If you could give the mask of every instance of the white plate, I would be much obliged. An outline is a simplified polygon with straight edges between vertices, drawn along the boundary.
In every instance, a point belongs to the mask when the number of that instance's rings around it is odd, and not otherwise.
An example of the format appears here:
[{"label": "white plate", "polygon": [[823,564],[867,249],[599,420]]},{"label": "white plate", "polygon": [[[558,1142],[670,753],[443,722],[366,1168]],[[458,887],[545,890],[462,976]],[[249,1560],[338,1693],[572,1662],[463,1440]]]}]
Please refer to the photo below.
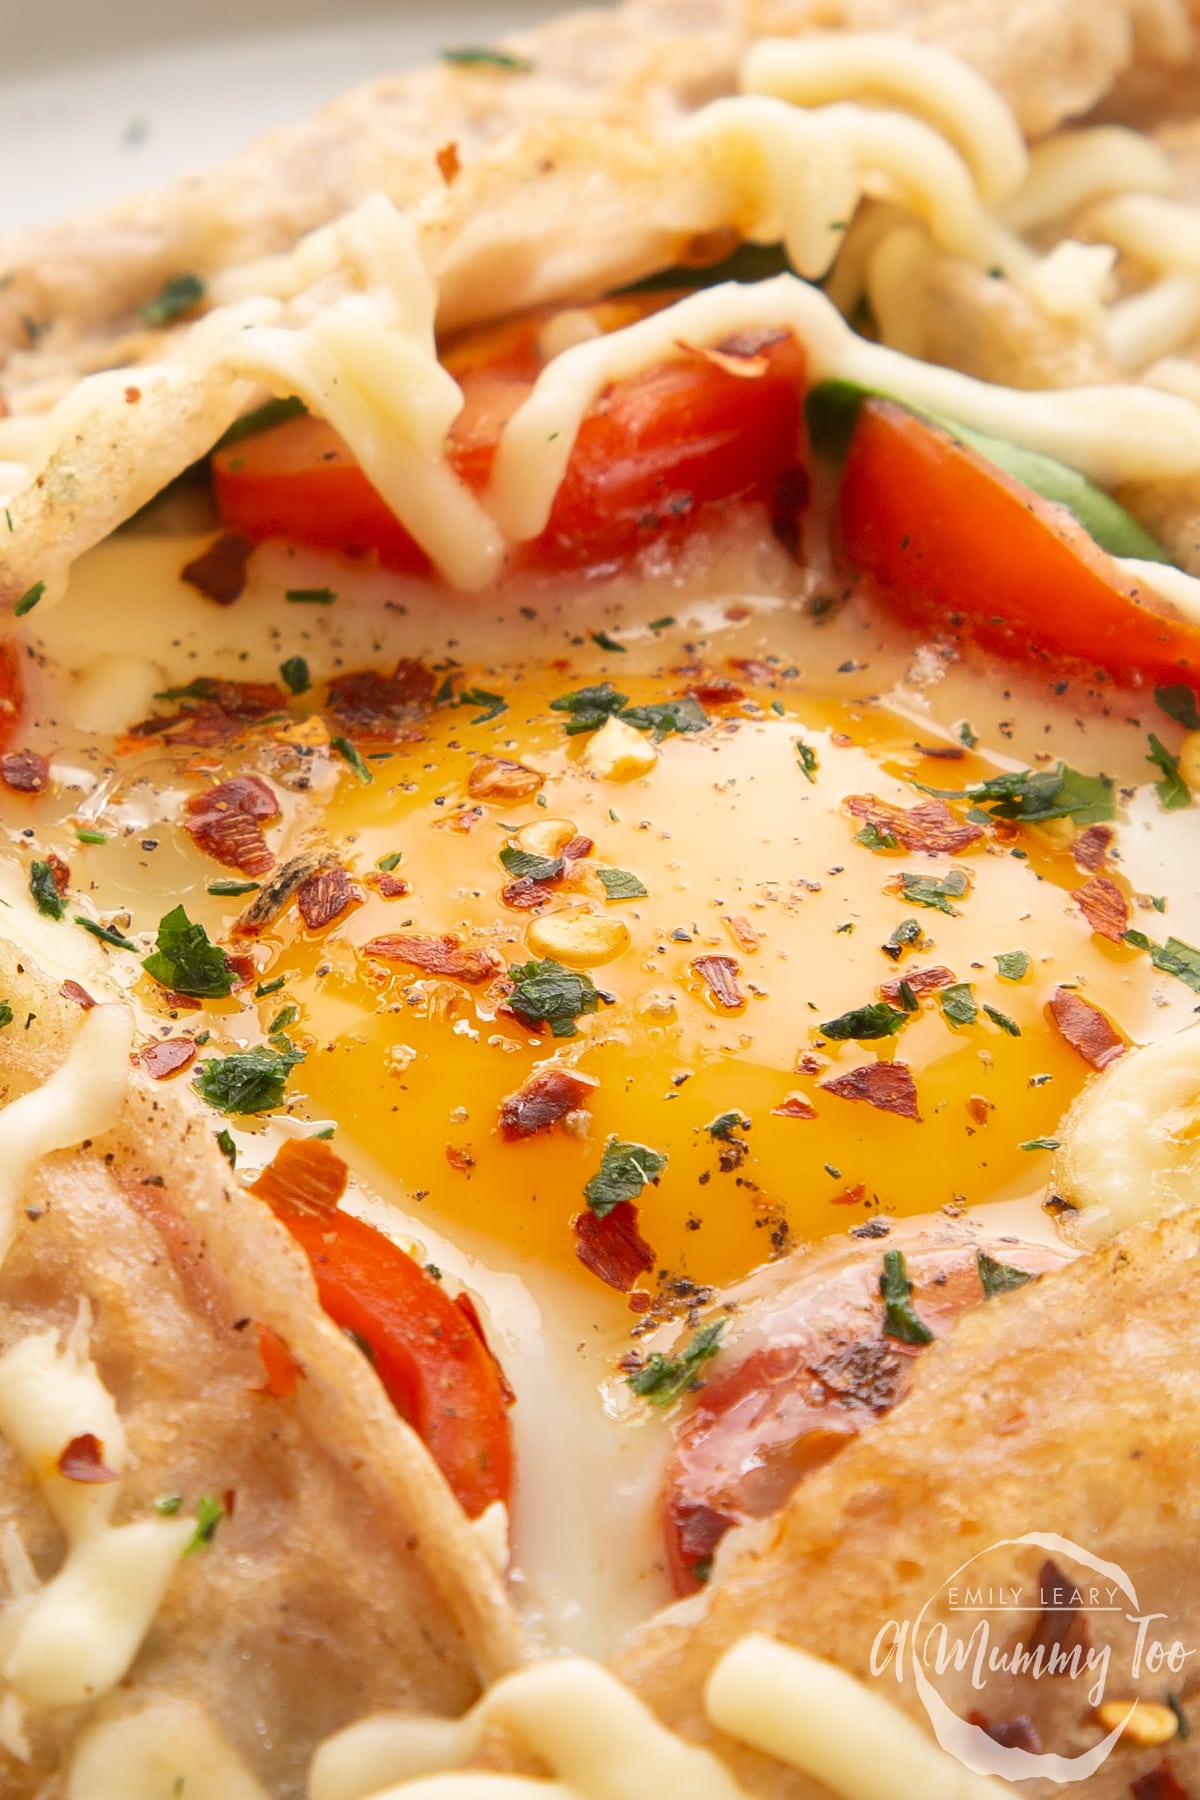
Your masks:
[{"label": "white plate", "polygon": [[158,185],[229,155],[262,130],[295,120],[360,80],[430,61],[442,46],[487,43],[561,9],[555,0],[454,0],[445,8],[356,0],[335,7],[329,0],[207,0],[194,11],[155,0],[79,0],[40,9],[34,0],[6,30],[0,83],[0,232],[95,206]]}]

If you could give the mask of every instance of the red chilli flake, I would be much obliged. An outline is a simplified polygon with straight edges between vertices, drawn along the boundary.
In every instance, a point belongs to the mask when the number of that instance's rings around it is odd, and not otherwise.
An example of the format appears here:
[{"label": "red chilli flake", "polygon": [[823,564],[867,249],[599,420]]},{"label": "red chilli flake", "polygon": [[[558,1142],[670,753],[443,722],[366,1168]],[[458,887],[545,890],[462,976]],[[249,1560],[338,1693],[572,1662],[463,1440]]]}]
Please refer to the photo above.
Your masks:
[{"label": "red chilli flake", "polygon": [[892,805],[871,795],[850,795],[845,802],[847,810],[854,816],[893,836],[906,851],[932,854],[958,854],[979,840],[984,835],[982,826],[957,819],[942,801],[930,798],[910,809]]},{"label": "red chilli flake", "polygon": [[500,1361],[488,1340],[474,1300],[464,1290],[455,1296],[453,1304],[461,1311],[487,1353],[495,1370],[505,1406],[509,1407],[515,1404],[517,1396],[509,1381]]},{"label": "red chilli flake", "polygon": [[468,1174],[475,1168],[475,1158],[469,1150],[450,1144],[446,1144],[444,1153],[446,1161],[450,1168],[460,1173]]},{"label": "red chilli flake", "polygon": [[67,979],[61,984],[59,992],[62,997],[75,1003],[85,1010],[91,1010],[96,1003],[90,994],[78,983],[71,979]]},{"label": "red chilli flake", "polygon": [[185,565],[181,572],[182,580],[219,605],[230,605],[240,598],[246,585],[248,560],[254,548],[253,542],[238,533],[230,532],[217,537],[201,555]]},{"label": "red chilli flake", "polygon": [[176,1074],[189,1066],[196,1057],[196,1045],[191,1037],[180,1037],[153,1041],[141,1047],[137,1053],[139,1061],[152,1079],[161,1080]]},{"label": "red chilli flake", "polygon": [[66,892],[70,881],[70,871],[69,864],[51,850],[46,858],[57,892],[61,896]]},{"label": "red chilli flake", "polygon": [[12,791],[28,793],[39,793],[44,791],[49,783],[49,765],[45,756],[35,750],[25,749],[6,753],[0,757],[0,780]]},{"label": "red chilli flake", "polygon": [[297,890],[296,903],[308,930],[320,930],[327,926],[344,912],[348,906],[360,900],[361,896],[352,884],[346,871],[339,864],[315,874]]},{"label": "red chilli flake", "polygon": [[233,777],[186,801],[185,828],[200,848],[220,864],[252,877],[264,875],[274,867],[275,858],[265,841],[261,823],[278,817],[280,809],[271,788],[254,774]]},{"label": "red chilli flake", "polygon": [[914,971],[907,975],[894,977],[882,983],[878,990],[881,997],[894,1005],[901,1001],[900,988],[906,984],[918,999],[944,987],[952,985],[957,981],[954,972],[943,966],[932,966]]},{"label": "red chilli flake", "polygon": [[103,1462],[103,1443],[93,1433],[84,1433],[71,1439],[60,1454],[56,1464],[59,1473],[67,1480],[87,1484],[106,1484],[120,1479],[117,1473]]},{"label": "red chilli flake", "polygon": [[457,936],[418,936],[388,935],[374,938],[363,946],[364,954],[381,960],[409,964],[429,974],[439,975],[473,985],[486,981],[499,973],[503,965],[496,953],[486,948],[464,947]]},{"label": "red chilli flake", "polygon": [[279,1399],[290,1398],[304,1374],[303,1368],[293,1355],[283,1338],[269,1326],[255,1319],[254,1324],[259,1354],[263,1365],[265,1380],[254,1384],[252,1391],[266,1394]]},{"label": "red chilli flake", "polygon": [[1121,942],[1129,925],[1129,908],[1127,900],[1113,880],[1105,875],[1093,875],[1080,889],[1074,891],[1073,896],[1093,932],[1114,942]]},{"label": "red chilli flake", "polygon": [[746,997],[738,984],[737,977],[739,966],[735,958],[721,955],[705,955],[692,960],[691,968],[702,980],[716,1004],[726,1010],[738,1010],[746,1005]]},{"label": "red chilli flake", "polygon": [[1103,867],[1115,836],[1113,828],[1103,824],[1095,824],[1088,827],[1075,841],[1071,848],[1071,853],[1077,865],[1086,871],[1094,873]]},{"label": "red chilli flake", "polygon": [[1103,1069],[1123,1054],[1129,1046],[1104,1012],[1074,991],[1060,987],[1055,990],[1047,1009],[1052,1021],[1068,1044],[1094,1069]]},{"label": "red chilli flake", "polygon": [[996,1743],[1006,1748],[1019,1748],[1034,1754],[1041,1754],[1043,1746],[1034,1722],[1026,1715],[1020,1715],[1008,1721],[990,1721],[983,1712],[975,1711],[968,1714],[968,1721],[983,1731]]},{"label": "red chilli flake", "polygon": [[575,1216],[573,1225],[576,1241],[576,1254],[587,1269],[606,1284],[622,1293],[628,1293],[639,1276],[653,1268],[656,1258],[652,1247],[640,1234],[638,1208],[630,1201],[621,1201],[602,1218],[589,1209]]},{"label": "red chilli flake", "polygon": [[506,1141],[516,1141],[550,1128],[570,1113],[583,1107],[599,1082],[559,1067],[536,1072],[518,1091],[505,1097],[501,1104],[499,1117],[500,1135]]},{"label": "red chilli flake", "polygon": [[903,1062],[877,1062],[856,1068],[821,1084],[822,1090],[852,1101],[864,1101],[877,1108],[920,1122],[915,1081],[911,1069]]},{"label": "red chilli flake", "polygon": [[554,898],[555,890],[553,885],[537,881],[527,874],[502,888],[500,898],[505,905],[516,910],[534,910],[544,905]]},{"label": "red chilli flake", "polygon": [[849,1188],[830,1198],[829,1204],[837,1206],[857,1206],[865,1200],[865,1185],[859,1184]]},{"label": "red chilli flake", "polygon": [[1189,1800],[1188,1791],[1178,1780],[1168,1760],[1164,1759],[1151,1770],[1131,1783],[1129,1789],[1135,1800]]},{"label": "red chilli flake", "polygon": [[329,688],[328,707],[341,729],[349,736],[379,742],[397,742],[413,735],[434,692],[435,680],[433,673],[418,661],[402,657],[390,675],[374,670],[355,671],[339,678]]},{"label": "red chilli flake", "polygon": [[365,878],[367,885],[385,899],[392,899],[408,895],[411,891],[410,884],[406,879],[389,872],[376,871],[368,874]]},{"label": "red chilli flake", "polygon": [[791,1094],[778,1106],[772,1109],[772,1115],[799,1120],[812,1120],[819,1116],[817,1110],[805,1096],[798,1094]]},{"label": "red chilli flake", "polygon": [[467,792],[471,798],[511,801],[523,799],[536,794],[543,785],[544,777],[541,773],[515,760],[487,756],[476,763],[468,775]]}]

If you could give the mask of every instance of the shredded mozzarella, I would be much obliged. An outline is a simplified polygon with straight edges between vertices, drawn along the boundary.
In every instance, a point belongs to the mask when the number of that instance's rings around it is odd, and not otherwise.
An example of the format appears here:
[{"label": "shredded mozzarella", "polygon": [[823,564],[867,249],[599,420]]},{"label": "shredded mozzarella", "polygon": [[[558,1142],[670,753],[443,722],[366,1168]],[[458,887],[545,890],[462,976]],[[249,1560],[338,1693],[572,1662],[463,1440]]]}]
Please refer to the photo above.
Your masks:
[{"label": "shredded mozzarella", "polygon": [[255,1779],[241,1759],[199,1706],[179,1698],[155,1693],[137,1712],[91,1724],[78,1738],[67,1779],[66,1800],[268,1800],[266,1789]]}]

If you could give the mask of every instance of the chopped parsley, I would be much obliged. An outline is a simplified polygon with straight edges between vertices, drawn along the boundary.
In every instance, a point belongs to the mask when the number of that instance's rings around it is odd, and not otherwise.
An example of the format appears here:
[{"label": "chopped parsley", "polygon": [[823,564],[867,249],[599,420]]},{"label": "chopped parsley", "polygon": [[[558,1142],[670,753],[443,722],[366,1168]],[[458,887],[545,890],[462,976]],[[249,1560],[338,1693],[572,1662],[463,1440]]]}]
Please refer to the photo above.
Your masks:
[{"label": "chopped parsley", "polygon": [[367,785],[373,783],[373,776],[358,751],[350,741],[343,736],[335,736],[330,739],[331,746],[344,760],[362,784]]},{"label": "chopped parsley", "polygon": [[552,710],[570,715],[565,727],[569,736],[597,729],[610,717],[617,716],[638,730],[652,731],[659,740],[672,732],[687,733],[699,731],[707,727],[710,721],[702,706],[691,696],[631,706],[627,695],[621,693],[606,681],[559,696],[550,703]]},{"label": "chopped parsley", "polygon": [[647,1184],[656,1183],[667,1166],[668,1156],[639,1143],[623,1141],[614,1136],[609,1137],[604,1147],[600,1168],[585,1185],[583,1191],[590,1210],[599,1217],[604,1218],[621,1202],[637,1198]]},{"label": "chopped parsley", "polygon": [[1190,686],[1183,684],[1156,687],[1154,695],[1156,703],[1163,712],[1189,731],[1200,730],[1200,709],[1196,694]]},{"label": "chopped parsley", "polygon": [[952,1023],[962,1025],[971,1025],[977,1021],[978,1011],[970,983],[955,983],[940,990],[938,996],[940,1006],[945,1017]]},{"label": "chopped parsley", "polygon": [[299,588],[285,590],[285,601],[294,604],[306,604],[326,606],[334,604],[338,598],[336,592],[327,587]]},{"label": "chopped parsley", "polygon": [[397,868],[403,857],[403,851],[394,851],[381,856],[378,860],[376,866],[379,871],[386,873],[392,872]]},{"label": "chopped parsley", "polygon": [[465,47],[444,49],[439,52],[441,60],[453,66],[477,68],[485,68],[514,73],[530,73],[534,67],[533,62],[523,56],[490,48]]},{"label": "chopped parsley", "polygon": [[795,746],[798,763],[802,772],[811,785],[816,783],[816,773],[819,766],[817,754],[815,750],[801,739],[796,739]]},{"label": "chopped parsley", "polygon": [[915,919],[909,918],[900,922],[889,936],[885,944],[881,946],[882,951],[894,961],[899,960],[904,948],[915,945],[921,938],[921,928]]},{"label": "chopped parsley", "polygon": [[279,674],[292,695],[299,696],[309,691],[311,684],[309,665],[304,657],[297,655],[285,659],[279,666]]},{"label": "chopped parsley", "polygon": [[619,713],[628,703],[628,696],[617,691],[610,682],[591,685],[557,697],[549,703],[551,710],[570,714],[565,727],[568,734],[572,735],[600,728],[609,717]]},{"label": "chopped parsley", "polygon": [[1174,1692],[1166,1694],[1166,1703],[1176,1718],[1179,1738],[1185,1739],[1191,1735],[1191,1729],[1180,1696]]},{"label": "chopped parsley", "polygon": [[268,1027],[268,1036],[272,1038],[281,1033],[296,1022],[299,1017],[299,1006],[289,1003],[279,1010]]},{"label": "chopped parsley", "polygon": [[905,872],[899,878],[903,897],[907,902],[935,909],[955,917],[957,909],[950,903],[952,899],[962,898],[968,890],[968,878],[962,870],[952,870],[943,878]]},{"label": "chopped parsley", "polygon": [[1181,980],[1200,995],[1200,952],[1173,936],[1169,937],[1164,945],[1157,945],[1139,930],[1131,929],[1124,934],[1124,942],[1149,954],[1154,967]]},{"label": "chopped parsley", "polygon": [[678,1356],[670,1358],[656,1352],[651,1355],[642,1367],[627,1376],[628,1383],[634,1393],[659,1408],[665,1408],[699,1385],[696,1377],[704,1364],[717,1354],[725,1320],[717,1320],[698,1330]]},{"label": "chopped parsley", "polygon": [[711,1138],[727,1142],[731,1140],[735,1130],[747,1130],[750,1126],[750,1120],[739,1110],[733,1109],[716,1116],[705,1128]]},{"label": "chopped parsley", "polygon": [[985,1002],[983,1008],[984,1013],[1002,1030],[1009,1035],[1015,1037],[1021,1036],[1020,1026],[1010,1017],[998,1009]]},{"label": "chopped parsley", "polygon": [[915,784],[939,798],[968,798],[993,816],[1028,824],[1068,817],[1081,825],[1108,821],[1114,817],[1113,783],[1107,776],[1087,776],[1061,762],[1054,769],[1038,771],[1026,770],[999,774],[961,790],[942,790]]},{"label": "chopped parsley", "polygon": [[596,873],[605,890],[608,901],[648,898],[648,890],[638,878],[630,872],[619,869],[599,868]]},{"label": "chopped parsley", "polygon": [[619,715],[624,722],[639,730],[652,731],[658,740],[674,732],[684,734],[697,732],[706,728],[710,722],[708,716],[699,702],[692,695],[681,698],[629,707]]},{"label": "chopped parsley", "polygon": [[219,879],[207,884],[206,890],[212,897],[238,897],[258,890],[261,884],[253,880]]},{"label": "chopped parsley", "polygon": [[967,720],[960,722],[957,728],[957,733],[962,743],[969,749],[974,749],[980,740]]},{"label": "chopped parsley", "polygon": [[139,309],[139,315],[144,323],[152,327],[161,327],[186,314],[204,298],[206,290],[203,280],[193,273],[184,273],[169,279],[154,298]]},{"label": "chopped parsley", "polygon": [[1154,785],[1162,810],[1178,810],[1191,805],[1192,796],[1190,788],[1180,773],[1180,758],[1170,752],[1152,732],[1148,739],[1150,750],[1147,760],[1160,770],[1163,778]]},{"label": "chopped parsley", "polygon": [[890,1037],[898,1033],[907,1021],[907,1013],[884,1002],[873,1002],[847,1012],[839,1017],[822,1023],[818,1028],[825,1038],[836,1041],[854,1040],[869,1041]]},{"label": "chopped parsley", "polygon": [[4,1029],[13,1022],[14,1015],[11,1003],[6,999],[0,1002],[0,1029]]},{"label": "chopped parsley", "polygon": [[592,641],[599,647],[610,652],[627,653],[627,647],[603,630],[590,633]]},{"label": "chopped parsley", "polygon": [[36,860],[32,863],[30,871],[29,888],[38,911],[45,916],[58,920],[62,919],[66,910],[66,904],[57,886],[53,868],[49,861]]},{"label": "chopped parsley", "polygon": [[304,1061],[303,1053],[290,1047],[281,1050],[258,1047],[232,1053],[226,1057],[206,1059],[191,1084],[204,1099],[219,1110],[232,1115],[255,1114],[271,1110],[281,1104],[286,1083],[292,1068]]},{"label": "chopped parsley", "polygon": [[180,1554],[187,1556],[194,1553],[212,1542],[221,1519],[226,1516],[226,1507],[222,1500],[214,1496],[206,1495],[201,1497],[197,1507],[195,1529]]},{"label": "chopped parsley", "polygon": [[76,827],[75,836],[80,843],[91,845],[105,845],[108,841],[107,834],[95,829],[84,827]]},{"label": "chopped parsley", "polygon": [[596,1013],[601,997],[587,973],[568,969],[553,959],[548,958],[511,966],[508,971],[513,987],[507,999],[507,1006],[523,1023],[532,1026],[548,1023],[555,1038],[566,1038],[576,1035],[576,1020],[583,1015]]},{"label": "chopped parsley", "polygon": [[1035,1278],[1031,1273],[1005,1264],[980,1250],[977,1254],[977,1266],[985,1299],[989,1299],[1022,1286]]},{"label": "chopped parsley", "polygon": [[873,823],[868,822],[855,835],[855,842],[873,851],[893,850],[900,847],[898,839],[891,833],[881,829]]},{"label": "chopped parsley", "polygon": [[35,608],[45,593],[45,582],[40,580],[35,582],[18,598],[13,607],[14,616],[19,618],[25,616]]},{"label": "chopped parsley", "polygon": [[162,986],[193,997],[218,998],[228,996],[234,985],[235,977],[223,950],[211,942],[203,925],[191,921],[182,903],[166,914],[159,923],[155,951],[143,960],[143,966],[149,975]]},{"label": "chopped parsley", "polygon": [[1059,1146],[1059,1140],[1052,1137],[1038,1137],[1019,1143],[1018,1148],[1026,1152],[1043,1151],[1055,1151]]},{"label": "chopped parsley", "polygon": [[516,879],[528,878],[538,882],[552,882],[558,880],[564,872],[565,864],[562,857],[549,858],[515,847],[505,847],[500,850],[500,859],[506,871]]},{"label": "chopped parsley", "polygon": [[483,709],[469,721],[471,725],[488,722],[508,710],[508,703],[502,696],[480,688],[462,688],[457,697],[457,705],[477,707]]},{"label": "chopped parsley", "polygon": [[649,628],[654,631],[660,631],[670,627],[676,623],[676,618],[672,615],[665,615],[650,622]]},{"label": "chopped parsley", "polygon": [[283,973],[271,979],[257,984],[255,990],[255,998],[262,998],[280,990],[285,985],[286,977]]},{"label": "chopped parsley", "polygon": [[230,1132],[226,1129],[222,1129],[216,1136],[216,1141],[219,1149],[229,1162],[232,1169],[236,1167],[237,1159],[237,1146]]},{"label": "chopped parsley", "polygon": [[883,1330],[886,1335],[911,1346],[922,1346],[932,1341],[934,1334],[927,1325],[914,1311],[911,1301],[913,1285],[907,1276],[904,1254],[894,1249],[883,1253],[883,1267],[879,1284],[884,1303],[884,1317]]},{"label": "chopped parsley", "polygon": [[297,395],[280,398],[271,398],[234,421],[219,438],[213,449],[221,449],[296,417],[305,416],[308,410],[304,402]]},{"label": "chopped parsley", "polygon": [[914,990],[908,981],[901,979],[898,984],[898,996],[902,1009],[908,1013],[914,1013],[919,1010],[919,1002]]},{"label": "chopped parsley", "polygon": [[74,922],[90,934],[111,947],[138,953],[139,946],[114,927],[104,926],[82,915],[74,915]]},{"label": "chopped parsley", "polygon": [[996,954],[995,959],[999,976],[1003,979],[1014,982],[1021,981],[1029,969],[1031,960],[1028,954],[1022,950]]},{"label": "chopped parsley", "polygon": [[154,1508],[157,1513],[163,1516],[171,1516],[180,1510],[183,1504],[183,1495],[179,1493],[169,1493],[158,1496],[154,1501]]}]

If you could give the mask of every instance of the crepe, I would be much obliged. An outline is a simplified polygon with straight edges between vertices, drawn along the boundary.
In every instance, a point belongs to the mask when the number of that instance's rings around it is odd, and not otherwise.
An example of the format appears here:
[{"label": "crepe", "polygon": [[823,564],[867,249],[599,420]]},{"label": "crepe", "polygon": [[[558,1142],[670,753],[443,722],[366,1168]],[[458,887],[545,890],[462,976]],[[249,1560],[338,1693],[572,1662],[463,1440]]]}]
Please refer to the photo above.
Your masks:
[{"label": "crepe", "polygon": [[[15,1235],[0,1274],[0,1357],[33,1336],[56,1331],[65,1355],[78,1332],[113,1399],[129,1445],[114,1519],[156,1519],[155,1502],[175,1495],[183,1535],[203,1495],[221,1500],[225,1513],[207,1546],[181,1558],[126,1677],[86,1705],[6,1707],[2,1791],[13,1800],[68,1792],[73,1741],[149,1717],[153,1742],[182,1711],[189,1735],[208,1729],[230,1744],[246,1775],[274,1798],[299,1794],[310,1749],[326,1733],[380,1703],[454,1714],[524,1654],[523,1637],[489,1557],[420,1442],[393,1410],[360,1350],[320,1312],[306,1261],[264,1205],[233,1181],[200,1104],[133,1074],[115,1127],[94,1140],[44,1158],[20,1192]],[[3,1101],[29,1091],[60,1063],[90,1015],[8,954],[1,984],[18,1021],[0,1037]],[[0,1612],[0,1633],[11,1633],[14,1571],[27,1557],[44,1582],[62,1561],[63,1538],[23,1459],[0,1437],[0,1494],[11,1596]],[[265,1392],[258,1326],[281,1338],[301,1371],[288,1398]],[[100,1760],[112,1769],[114,1739],[100,1735]]]}]

